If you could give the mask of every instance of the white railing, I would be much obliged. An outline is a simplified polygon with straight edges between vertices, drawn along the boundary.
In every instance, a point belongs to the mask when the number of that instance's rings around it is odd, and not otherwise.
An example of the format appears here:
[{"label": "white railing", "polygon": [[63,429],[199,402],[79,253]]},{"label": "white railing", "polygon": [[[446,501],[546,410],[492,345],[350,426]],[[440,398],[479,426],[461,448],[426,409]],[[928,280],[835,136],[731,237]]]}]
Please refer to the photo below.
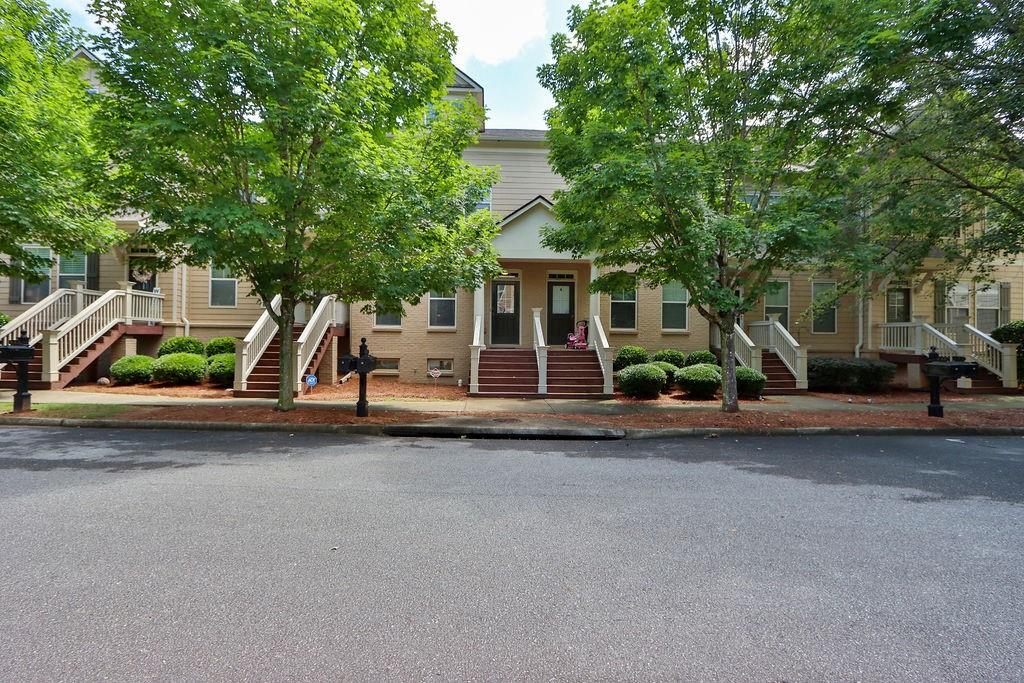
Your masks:
[{"label": "white railing", "polygon": [[591,347],[595,350],[603,375],[604,387],[603,393],[609,397],[613,392],[613,365],[610,346],[599,315],[591,315],[589,330]]},{"label": "white railing", "polygon": [[18,338],[23,330],[28,334],[32,346],[41,340],[44,330],[54,328],[99,298],[103,293],[91,290],[62,288],[58,289],[0,328],[0,344],[11,344]]},{"label": "white railing", "polygon": [[920,339],[921,349],[918,353],[926,353],[934,346],[941,356],[956,356],[965,355],[964,351],[956,341],[929,324],[920,322]]},{"label": "white railing", "polygon": [[881,350],[906,352],[918,355],[924,355],[928,353],[931,347],[935,347],[939,355],[950,356],[962,355],[960,346],[957,341],[935,327],[922,321],[911,321],[913,322],[886,323],[880,324],[881,334],[881,342],[880,346]]},{"label": "white railing", "polygon": [[322,299],[309,319],[296,343],[295,355],[296,359],[296,391],[302,392],[304,384],[303,379],[306,371],[313,359],[324,336],[335,323],[335,295],[329,295]]},{"label": "white railing", "polygon": [[[247,386],[247,379],[254,369],[260,358],[273,340],[278,331],[278,325],[265,309],[241,343],[237,346],[236,357],[235,390],[245,390]],[[280,313],[281,299],[279,294],[271,301],[271,309],[276,313]]]},{"label": "white railing", "polygon": [[476,315],[474,321],[473,341],[471,347],[471,363],[470,392],[475,393],[479,392],[479,368],[481,352],[486,349],[484,342],[484,327],[482,315]]},{"label": "white railing", "polygon": [[56,329],[44,330],[42,342],[42,380],[50,382],[58,382],[60,370],[118,324],[132,324],[139,320],[150,322],[161,322],[163,295],[130,290],[111,290],[99,296],[90,304],[74,315]]},{"label": "white railing", "polygon": [[749,323],[749,339],[760,349],[775,353],[795,378],[797,389],[807,389],[807,350],[801,346],[783,325],[779,321],[775,315],[772,319],[765,321],[757,321]]},{"label": "white railing", "polygon": [[542,308],[533,308],[533,343],[536,356],[539,376],[538,379],[538,394],[547,394],[547,347],[545,342],[541,317]]},{"label": "white railing", "polygon": [[761,350],[743,330],[738,324],[735,328],[734,343],[736,358],[742,365],[760,372],[762,369],[762,361]]},{"label": "white railing", "polygon": [[966,349],[968,358],[977,361],[980,365],[1001,378],[1003,386],[1007,388],[1016,388],[1018,383],[1017,350],[1017,345],[1000,343],[990,336],[977,328],[968,324],[963,324],[965,342],[962,346]]}]

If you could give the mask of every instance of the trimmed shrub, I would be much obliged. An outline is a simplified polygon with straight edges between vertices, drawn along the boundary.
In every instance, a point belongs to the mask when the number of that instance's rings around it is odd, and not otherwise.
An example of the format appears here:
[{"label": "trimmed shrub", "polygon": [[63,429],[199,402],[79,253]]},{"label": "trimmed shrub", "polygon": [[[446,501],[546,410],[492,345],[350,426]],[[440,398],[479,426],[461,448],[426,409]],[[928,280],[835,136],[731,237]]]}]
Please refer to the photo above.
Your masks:
[{"label": "trimmed shrub", "polygon": [[120,385],[143,384],[151,382],[153,378],[154,359],[148,355],[124,356],[110,366],[110,375],[116,383]]},{"label": "trimmed shrub", "polygon": [[685,352],[675,349],[664,349],[653,354],[652,361],[666,362],[678,369],[685,366],[687,355]]},{"label": "trimmed shrub", "polygon": [[709,350],[705,349],[701,349],[692,352],[685,358],[684,367],[693,366],[699,364],[709,364],[718,365],[718,358]]},{"label": "trimmed shrub", "polygon": [[201,355],[193,353],[173,353],[159,357],[156,361],[153,368],[153,377],[155,381],[179,385],[198,384],[202,382],[206,374],[206,359]]},{"label": "trimmed shrub", "polygon": [[660,368],[666,373],[667,378],[666,383],[662,390],[663,393],[670,393],[674,383],[674,374],[680,368],[670,362],[655,360],[649,363]]},{"label": "trimmed shrub", "polygon": [[236,349],[237,338],[231,337],[218,337],[210,340],[205,347],[205,355],[210,358],[218,355],[234,353]]},{"label": "trimmed shrub", "polygon": [[211,356],[207,360],[207,371],[210,382],[216,385],[225,387],[232,386],[234,382],[235,362],[235,353],[223,353]]},{"label": "trimmed shrub", "polygon": [[646,349],[636,346],[627,345],[620,348],[617,353],[613,363],[613,370],[618,371],[631,366],[635,365],[648,363],[651,359],[649,354]]},{"label": "trimmed shrub", "polygon": [[712,364],[703,363],[685,367],[676,372],[674,378],[677,385],[691,398],[698,400],[704,400],[713,398],[721,385],[722,377],[720,368]]},{"label": "trimmed shrub", "polygon": [[646,363],[629,366],[620,372],[618,378],[620,390],[628,397],[640,399],[653,399],[657,397],[668,382],[668,376],[664,370],[652,363]]},{"label": "trimmed shrub", "polygon": [[997,341],[1001,343],[1010,343],[1018,345],[1017,353],[1018,369],[1018,375],[1019,379],[1024,379],[1024,346],[1024,320],[1016,320],[999,327],[992,331],[991,336]]},{"label": "trimmed shrub", "polygon": [[171,354],[185,353],[192,354],[204,355],[204,344],[195,337],[187,336],[173,337],[162,342],[159,347],[157,355],[159,357]]},{"label": "trimmed shrub", "polygon": [[744,366],[736,366],[737,391],[740,398],[755,399],[759,397],[762,393],[767,380],[766,376],[760,372]]},{"label": "trimmed shrub", "polygon": [[896,366],[886,361],[866,359],[827,357],[814,357],[808,359],[808,388],[813,391],[820,391],[846,393],[876,393],[887,389],[895,376]]},{"label": "trimmed shrub", "polygon": [[6,314],[2,313],[0,313],[0,327],[2,327],[9,323],[11,319],[11,317]]}]

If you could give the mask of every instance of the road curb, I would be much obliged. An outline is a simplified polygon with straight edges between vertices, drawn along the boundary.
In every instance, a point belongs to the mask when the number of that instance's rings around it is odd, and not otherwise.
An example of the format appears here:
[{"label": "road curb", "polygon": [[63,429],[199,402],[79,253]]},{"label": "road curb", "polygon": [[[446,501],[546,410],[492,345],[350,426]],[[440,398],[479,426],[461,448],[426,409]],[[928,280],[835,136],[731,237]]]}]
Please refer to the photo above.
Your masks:
[{"label": "road curb", "polygon": [[37,418],[0,416],[0,426],[16,426],[203,431],[250,431],[292,433],[312,433],[371,436],[443,438],[582,440],[639,440],[694,437],[705,438],[741,436],[812,436],[816,435],[885,436],[1024,436],[1024,427],[938,427],[932,428],[888,427],[810,427],[750,429],[696,427],[692,428],[626,429],[591,427],[539,427],[498,425],[394,424],[388,425],[366,424],[246,423],[190,421],[137,421],[113,419]]}]

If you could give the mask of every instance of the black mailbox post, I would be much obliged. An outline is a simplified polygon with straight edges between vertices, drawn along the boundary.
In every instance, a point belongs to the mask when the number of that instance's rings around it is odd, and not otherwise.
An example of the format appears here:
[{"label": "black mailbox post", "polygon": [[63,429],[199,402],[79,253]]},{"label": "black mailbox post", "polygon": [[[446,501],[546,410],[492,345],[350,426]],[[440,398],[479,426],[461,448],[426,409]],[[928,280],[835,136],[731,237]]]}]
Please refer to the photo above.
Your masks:
[{"label": "black mailbox post", "polygon": [[29,344],[30,340],[24,329],[14,345],[0,345],[0,363],[12,363],[16,365],[17,383],[17,388],[13,401],[13,412],[31,411],[31,397],[28,384],[28,365],[33,358],[34,350]]},{"label": "black mailbox post", "polygon": [[359,398],[356,405],[356,417],[368,417],[367,384],[367,375],[376,368],[376,358],[369,354],[366,339],[362,337],[358,356],[346,356],[342,357],[340,365],[349,372],[356,372],[359,376]]},{"label": "black mailbox post", "polygon": [[944,417],[944,410],[941,404],[940,391],[941,383],[946,380],[964,377],[975,378],[979,368],[979,364],[975,362],[967,362],[963,356],[956,356],[943,362],[933,346],[928,356],[929,361],[922,367],[929,382],[930,400],[928,407],[928,415],[932,417]]}]

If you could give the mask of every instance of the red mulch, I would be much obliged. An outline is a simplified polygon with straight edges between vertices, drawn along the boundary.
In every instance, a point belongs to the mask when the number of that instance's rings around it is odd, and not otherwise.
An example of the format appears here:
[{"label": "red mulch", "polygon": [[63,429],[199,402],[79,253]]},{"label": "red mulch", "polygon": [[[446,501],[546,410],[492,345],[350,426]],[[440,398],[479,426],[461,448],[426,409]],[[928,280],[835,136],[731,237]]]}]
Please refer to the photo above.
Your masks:
[{"label": "red mulch", "polygon": [[[928,392],[905,389],[895,389],[884,393],[863,395],[825,392],[807,392],[807,396],[846,403],[861,404],[901,404],[928,403]],[[964,394],[948,391],[942,391],[942,403],[965,402],[991,401],[993,395],[976,393]]]},{"label": "red mulch", "polygon": [[366,418],[357,418],[353,409],[305,407],[287,412],[283,412],[260,406],[218,407],[213,411],[196,404],[196,406],[159,406],[134,408],[117,417],[123,419],[154,421],[174,421],[178,420],[208,422],[309,424],[390,424],[426,421],[436,419],[442,415],[426,412],[404,413],[370,409],[370,416]]},{"label": "red mulch", "polygon": [[[661,394],[655,399],[639,399],[631,398],[616,390],[614,397],[617,402],[628,405],[672,405],[697,406],[711,408],[715,408],[721,404],[721,397],[717,395],[714,399],[704,400],[691,400],[683,391],[675,391],[670,394]],[[762,400],[752,399],[740,399],[741,405],[764,403],[774,401],[770,396]]]},{"label": "red mulch", "polygon": [[228,388],[220,387],[207,383],[196,385],[181,386],[156,383],[145,385],[111,385],[105,386],[93,383],[66,387],[62,391],[136,395],[193,398],[230,398],[231,394]]},{"label": "red mulch", "polygon": [[[467,387],[460,387],[451,384],[433,383],[419,383],[405,382],[393,377],[382,377],[372,376],[368,378],[367,393],[368,399],[431,400],[464,400],[467,396]],[[359,386],[358,377],[354,376],[342,385],[318,385],[310,392],[302,396],[303,400],[321,400],[354,400],[358,398]]]}]

